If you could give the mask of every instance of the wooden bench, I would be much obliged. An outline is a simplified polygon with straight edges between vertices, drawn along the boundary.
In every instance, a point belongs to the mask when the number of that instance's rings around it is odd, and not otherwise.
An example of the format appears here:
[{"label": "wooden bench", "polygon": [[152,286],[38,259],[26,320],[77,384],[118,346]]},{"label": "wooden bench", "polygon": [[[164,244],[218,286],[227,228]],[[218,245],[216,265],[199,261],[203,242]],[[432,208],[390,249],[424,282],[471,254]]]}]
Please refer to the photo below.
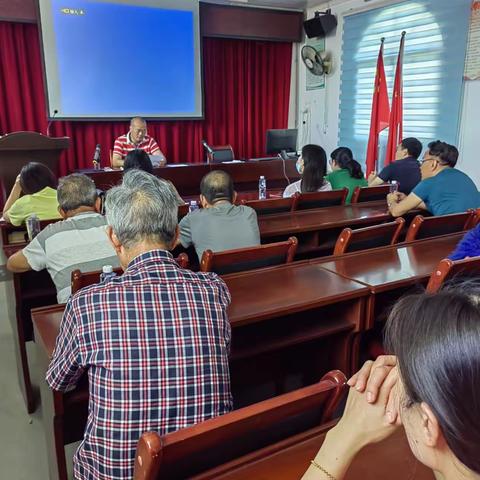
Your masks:
[{"label": "wooden bench", "polygon": [[205,272],[212,271],[219,274],[227,274],[290,263],[293,261],[297,248],[298,242],[295,237],[291,237],[286,241],[256,246],[219,252],[214,252],[207,250],[203,253],[200,265],[200,271]]},{"label": "wooden bench", "polygon": [[307,193],[296,193],[294,196],[294,203],[293,210],[304,210],[321,208],[339,205],[344,205],[348,192],[347,187],[339,190],[324,191]]},{"label": "wooden bench", "polygon": [[325,375],[319,383],[232,412],[184,429],[162,436],[155,432],[144,433],[139,441],[135,460],[134,480],[184,479],[284,439],[331,420],[345,391],[346,377],[339,371],[331,371]]},{"label": "wooden bench", "polygon": [[[71,293],[72,295],[81,289],[87,286],[95,284],[100,282],[100,276],[102,272],[101,270],[94,271],[90,272],[82,272],[77,269],[72,272],[71,277]],[[189,262],[188,256],[184,253],[182,253],[175,259],[181,268],[188,268]],[[124,272],[122,268],[117,268],[112,270],[118,275],[120,275]]]},{"label": "wooden bench", "polygon": [[386,198],[390,191],[390,185],[378,185],[380,186],[364,187],[356,186],[352,195],[351,203],[353,204],[363,202],[382,200],[386,199]]},{"label": "wooden bench", "polygon": [[474,215],[474,211],[470,211],[463,213],[453,214],[438,216],[425,217],[421,215],[417,215],[412,221],[408,229],[405,240],[408,241],[418,240],[441,235],[465,231],[470,227]]},{"label": "wooden bench", "polygon": [[397,218],[395,221],[373,226],[352,230],[351,228],[347,228],[342,231],[337,240],[334,251],[335,256],[350,252],[357,251],[396,244],[405,223],[403,218]]},{"label": "wooden bench", "polygon": [[274,198],[258,200],[242,200],[241,204],[252,208],[256,211],[257,215],[267,215],[272,214],[285,213],[293,211],[294,203],[294,197],[287,198]]},{"label": "wooden bench", "polygon": [[476,276],[480,275],[480,257],[474,257],[455,261],[448,259],[441,260],[430,276],[426,289],[427,293],[436,293],[442,286],[446,282],[456,277],[466,277],[475,275]]}]

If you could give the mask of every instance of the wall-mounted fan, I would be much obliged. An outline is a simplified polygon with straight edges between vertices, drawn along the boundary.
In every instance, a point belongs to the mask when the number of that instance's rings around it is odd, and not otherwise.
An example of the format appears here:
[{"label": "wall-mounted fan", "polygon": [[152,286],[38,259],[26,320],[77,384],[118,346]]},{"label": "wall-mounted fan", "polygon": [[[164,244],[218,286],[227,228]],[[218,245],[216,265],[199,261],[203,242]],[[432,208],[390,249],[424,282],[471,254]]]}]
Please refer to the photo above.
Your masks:
[{"label": "wall-mounted fan", "polygon": [[313,47],[309,45],[304,45],[301,52],[302,59],[307,69],[314,75],[320,76],[325,74],[326,75],[330,74],[332,70],[332,62],[330,54],[326,52],[319,52]]}]

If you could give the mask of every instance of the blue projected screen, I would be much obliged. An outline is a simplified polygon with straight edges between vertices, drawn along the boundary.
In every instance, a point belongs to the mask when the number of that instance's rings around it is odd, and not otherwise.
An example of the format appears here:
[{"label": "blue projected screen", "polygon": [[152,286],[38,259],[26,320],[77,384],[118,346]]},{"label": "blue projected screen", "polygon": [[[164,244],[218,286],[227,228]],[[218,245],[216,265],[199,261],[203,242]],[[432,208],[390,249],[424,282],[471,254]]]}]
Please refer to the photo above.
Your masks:
[{"label": "blue projected screen", "polygon": [[150,118],[202,118],[202,100],[198,0],[40,0],[42,39],[47,86],[49,115],[58,118],[128,118],[138,115]]}]

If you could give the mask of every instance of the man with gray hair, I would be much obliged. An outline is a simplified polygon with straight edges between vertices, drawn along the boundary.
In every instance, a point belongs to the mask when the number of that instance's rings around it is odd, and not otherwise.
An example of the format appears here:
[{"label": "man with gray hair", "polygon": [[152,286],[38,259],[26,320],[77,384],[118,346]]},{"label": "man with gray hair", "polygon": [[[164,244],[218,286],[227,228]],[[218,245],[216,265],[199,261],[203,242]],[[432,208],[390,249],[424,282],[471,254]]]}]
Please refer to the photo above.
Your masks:
[{"label": "man with gray hair", "polygon": [[84,272],[101,270],[104,265],[119,266],[119,262],[106,234],[106,219],[98,213],[100,209],[100,204],[95,185],[91,178],[81,174],[73,174],[60,179],[57,191],[57,197],[60,215],[65,220],[48,225],[22,250],[11,256],[7,263],[7,268],[14,272],[23,272],[31,270],[39,271],[46,268],[51,276],[57,291],[57,301],[65,304],[71,293],[71,274],[76,268]]},{"label": "man with gray hair", "polygon": [[108,235],[124,269],[123,275],[83,289],[73,296],[67,304],[53,358],[47,373],[47,382],[53,390],[66,391],[75,385],[84,370],[88,369],[90,398],[88,419],[83,440],[74,457],[74,478],[79,479],[132,479],[136,446],[142,432],[154,430],[162,435],[228,412],[232,407],[228,358],[231,331],[227,313],[230,295],[224,282],[214,273],[195,273],[180,268],[168,250],[175,244],[178,235],[176,195],[168,183],[142,171],[130,171],[125,174],[123,184],[107,192],[106,203]]}]

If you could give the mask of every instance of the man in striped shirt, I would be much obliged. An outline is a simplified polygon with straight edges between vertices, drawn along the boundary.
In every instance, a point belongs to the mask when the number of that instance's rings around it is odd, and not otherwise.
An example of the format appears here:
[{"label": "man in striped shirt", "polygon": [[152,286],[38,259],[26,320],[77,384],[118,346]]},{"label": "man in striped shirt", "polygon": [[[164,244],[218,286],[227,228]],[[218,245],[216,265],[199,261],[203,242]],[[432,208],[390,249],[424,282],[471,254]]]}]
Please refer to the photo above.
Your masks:
[{"label": "man in striped shirt", "polygon": [[128,133],[117,138],[114,145],[112,160],[112,166],[115,168],[123,167],[124,159],[129,152],[139,148],[144,151],[149,155],[161,156],[159,164],[153,166],[162,166],[166,164],[166,159],[155,140],[151,137],[147,135],[147,125],[145,120],[140,117],[135,117],[131,119],[129,132]]},{"label": "man in striped shirt", "polygon": [[119,266],[119,260],[107,237],[105,217],[99,214],[100,203],[94,182],[87,176],[80,174],[73,174],[60,179],[57,192],[60,213],[64,220],[49,225],[44,229],[23,249],[10,257],[7,264],[9,270],[19,273],[31,270],[39,271],[47,269],[56,287],[58,303],[66,303],[71,293],[71,274],[74,270],[78,269],[84,272],[99,270],[105,265]]}]

